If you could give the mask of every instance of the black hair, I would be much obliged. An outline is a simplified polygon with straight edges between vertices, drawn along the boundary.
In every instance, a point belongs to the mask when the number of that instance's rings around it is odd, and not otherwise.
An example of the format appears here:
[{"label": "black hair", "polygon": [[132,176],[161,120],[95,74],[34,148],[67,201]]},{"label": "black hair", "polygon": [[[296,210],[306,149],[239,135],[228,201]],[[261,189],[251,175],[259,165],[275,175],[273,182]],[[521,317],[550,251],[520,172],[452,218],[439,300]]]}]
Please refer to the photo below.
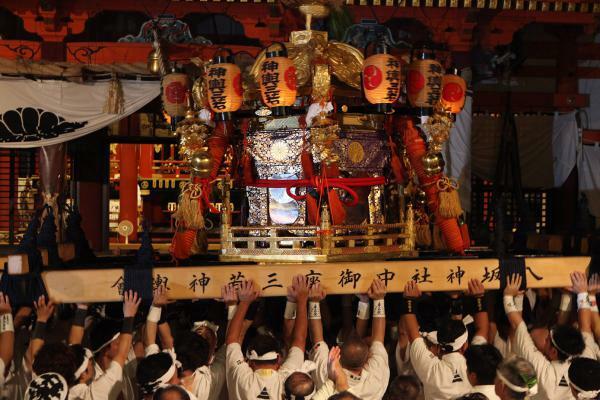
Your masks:
[{"label": "black hair", "polygon": [[418,400],[422,391],[420,382],[415,376],[406,375],[408,376],[397,376],[390,384],[383,398],[385,400]]},{"label": "black hair", "polygon": [[284,384],[285,398],[291,398],[291,394],[296,397],[304,398],[312,394],[315,389],[315,385],[314,382],[310,376],[304,373],[300,372],[294,372],[286,379]]},{"label": "black hair", "polygon": [[441,347],[443,352],[448,353],[453,351],[451,344],[459,337],[466,332],[466,328],[463,322],[459,320],[447,319],[442,321],[439,328],[437,332],[437,338],[438,342]]},{"label": "black hair", "polygon": [[85,358],[85,349],[82,345],[78,344],[74,344],[69,346],[74,356],[74,358],[76,366],[75,371],[81,366]]},{"label": "black hair", "polygon": [[435,322],[438,317],[437,306],[435,302],[432,297],[428,296],[423,296],[419,302],[416,310],[416,314],[421,331],[428,332],[435,331],[436,329]]},{"label": "black hair", "polygon": [[564,325],[557,325],[552,329],[551,334],[556,345],[552,345],[557,349],[558,355],[558,359],[561,361],[566,361],[569,357],[578,356],[585,350],[585,344],[581,332],[572,326]]},{"label": "black hair", "polygon": [[136,372],[136,378],[139,386],[144,394],[152,394],[157,389],[147,385],[150,383],[155,381],[166,373],[172,365],[173,361],[171,355],[164,352],[153,354],[146,357],[139,362]]},{"label": "black hair", "polygon": [[500,352],[493,345],[487,344],[470,346],[466,351],[464,355],[466,359],[467,371],[475,374],[477,378],[477,384],[482,385],[493,385],[495,380],[497,368],[502,361],[503,358]]},{"label": "black hair", "polygon": [[[103,346],[113,338],[116,334],[120,332],[121,327],[121,323],[117,321],[108,319],[101,319],[96,322],[93,326],[90,332],[90,344],[92,352],[98,352],[102,346]],[[109,346],[106,346],[101,349],[107,348]]]},{"label": "black hair", "polygon": [[600,390],[600,362],[596,360],[582,357],[572,359],[572,361],[568,371],[568,375],[569,381],[583,391],[595,391]]},{"label": "black hair", "polygon": [[368,358],[369,348],[366,342],[355,332],[351,332],[345,340],[341,347],[340,360],[341,365],[345,368],[352,369],[358,369],[363,367]]},{"label": "black hair", "polygon": [[205,338],[193,332],[185,331],[178,335],[176,343],[176,350],[178,361],[180,361],[182,365],[182,369],[193,371],[202,366],[208,365],[209,359],[210,348],[209,344]]},{"label": "black hair", "polygon": [[[270,352],[275,352],[281,354],[279,343],[276,338],[270,335],[264,334],[258,334],[252,338],[248,344],[248,350],[250,351],[254,350],[259,357]],[[258,361],[252,360],[256,365],[267,364],[271,364],[277,360],[273,359],[274,360]]]},{"label": "black hair", "polygon": [[158,389],[154,394],[153,396],[153,400],[162,400],[165,398],[165,394],[174,392],[179,394],[179,399],[177,400],[190,400],[189,394],[181,387],[176,385],[170,385],[170,386],[163,388]]},{"label": "black hair", "polygon": [[74,354],[70,347],[63,343],[45,343],[40,349],[36,355],[32,366],[33,372],[38,376],[42,374],[51,372],[59,374],[64,377],[70,387],[75,383],[75,379],[74,375],[77,368],[76,359]]},{"label": "black hair", "polygon": [[347,391],[344,391],[333,395],[328,398],[328,400],[361,400],[360,398],[351,393]]}]

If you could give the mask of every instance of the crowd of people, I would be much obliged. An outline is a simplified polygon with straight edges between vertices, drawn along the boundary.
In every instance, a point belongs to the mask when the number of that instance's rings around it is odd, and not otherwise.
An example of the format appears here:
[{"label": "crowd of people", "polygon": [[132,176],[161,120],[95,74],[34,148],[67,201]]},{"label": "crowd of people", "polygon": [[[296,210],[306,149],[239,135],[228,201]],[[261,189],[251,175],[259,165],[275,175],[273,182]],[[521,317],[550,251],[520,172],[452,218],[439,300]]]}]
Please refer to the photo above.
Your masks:
[{"label": "crowd of people", "polygon": [[600,288],[600,276],[572,272],[570,287],[560,290],[523,288],[520,275],[508,275],[501,291],[485,291],[482,282],[470,279],[466,293],[422,293],[416,281],[407,282],[403,292],[386,294],[386,283],[376,278],[367,293],[354,296],[327,296],[324,286],[299,275],[293,278],[286,298],[262,298],[259,288],[251,280],[223,287],[221,299],[170,302],[168,287],[157,286],[151,304],[146,304],[134,291],[125,291],[122,303],[57,305],[42,296],[31,306],[11,304],[11,299],[0,292],[0,399],[55,400],[222,400],[390,400],[487,399],[491,400],[550,399],[600,399],[600,324],[596,296]]}]

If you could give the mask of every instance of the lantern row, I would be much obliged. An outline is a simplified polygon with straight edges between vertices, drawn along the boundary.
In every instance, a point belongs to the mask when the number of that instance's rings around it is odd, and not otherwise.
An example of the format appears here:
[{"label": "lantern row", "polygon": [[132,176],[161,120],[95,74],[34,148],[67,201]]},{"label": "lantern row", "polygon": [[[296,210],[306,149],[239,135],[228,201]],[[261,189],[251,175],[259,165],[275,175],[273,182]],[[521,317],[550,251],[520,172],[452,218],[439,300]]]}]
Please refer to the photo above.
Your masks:
[{"label": "lantern row", "polygon": [[[427,49],[423,49],[413,56],[406,72],[406,89],[408,102],[413,107],[427,109],[433,108],[439,103],[444,111],[455,114],[459,112],[464,105],[466,93],[466,82],[458,75],[457,70],[445,74],[442,65],[436,60],[433,52]],[[292,60],[288,58],[285,46],[281,43],[276,43],[267,48],[264,59],[259,68],[259,85],[262,101],[274,116],[284,116],[296,100],[297,92],[296,69]],[[392,106],[400,98],[402,79],[400,59],[388,53],[386,46],[377,47],[376,52],[364,60],[362,74],[362,86],[365,99],[376,107],[378,112],[389,113],[393,111]],[[228,54],[215,56],[208,66],[205,73],[208,108],[214,113],[216,120],[231,120],[231,114],[240,109],[243,103],[242,73],[229,50],[225,50]],[[162,97],[166,112],[172,117],[183,117],[188,109],[187,97],[189,82],[186,73],[175,73],[166,74],[163,80],[163,93]]]}]

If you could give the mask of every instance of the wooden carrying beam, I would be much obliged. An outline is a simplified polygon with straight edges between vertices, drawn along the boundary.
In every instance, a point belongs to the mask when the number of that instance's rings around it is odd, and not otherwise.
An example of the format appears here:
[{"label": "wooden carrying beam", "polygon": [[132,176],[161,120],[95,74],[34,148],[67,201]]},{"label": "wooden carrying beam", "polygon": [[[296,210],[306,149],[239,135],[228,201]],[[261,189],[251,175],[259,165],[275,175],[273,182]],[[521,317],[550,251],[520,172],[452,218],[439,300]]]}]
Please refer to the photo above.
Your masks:
[{"label": "wooden carrying beam", "polygon": [[[221,287],[226,284],[238,285],[242,280],[252,279],[261,287],[263,296],[285,296],[294,275],[303,274],[309,278],[309,283],[321,282],[330,294],[365,293],[376,275],[385,281],[389,292],[401,292],[406,282],[411,279],[416,280],[423,291],[454,291],[466,289],[468,280],[472,278],[481,279],[487,289],[498,289],[500,285],[499,261],[495,259],[457,259],[437,260],[416,259],[404,261],[372,262],[360,262],[313,264],[234,265],[205,267],[171,267],[154,269],[154,286],[163,285],[168,288],[171,299],[217,298],[221,296]],[[49,296],[54,301],[60,303],[120,301],[124,283],[122,269],[106,269],[102,270],[72,270],[43,272],[43,277]],[[546,258],[526,258],[527,286],[533,288],[567,287],[570,283],[569,274],[573,271],[585,271],[590,261],[590,257],[550,257]]]}]

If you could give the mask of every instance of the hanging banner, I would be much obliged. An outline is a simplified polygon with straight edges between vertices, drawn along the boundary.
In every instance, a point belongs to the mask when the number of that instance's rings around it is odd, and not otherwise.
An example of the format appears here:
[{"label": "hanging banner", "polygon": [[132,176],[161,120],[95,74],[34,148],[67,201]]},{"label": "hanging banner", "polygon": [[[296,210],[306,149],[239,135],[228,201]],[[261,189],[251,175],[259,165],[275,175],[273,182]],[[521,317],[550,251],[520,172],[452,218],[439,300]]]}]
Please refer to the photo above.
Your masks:
[{"label": "hanging banner", "polygon": [[[309,284],[321,283],[330,294],[366,293],[374,278],[378,277],[384,281],[389,292],[401,292],[408,280],[417,281],[423,291],[466,291],[468,279],[479,279],[487,289],[498,289],[500,285],[500,268],[498,259],[464,259],[429,260],[423,259],[388,261],[290,264],[252,265],[235,265],[153,268],[153,287],[166,286],[171,299],[219,298],[223,285],[238,285],[245,280],[254,280],[261,289],[263,296],[285,296],[294,275],[301,274],[307,277]],[[42,276],[50,298],[58,303],[121,301],[124,284],[123,269],[108,269],[86,270],[68,269],[70,270],[42,272]],[[590,261],[590,257],[541,257],[525,259],[527,287],[534,288],[564,287],[570,282],[569,275],[572,271],[585,271]]]},{"label": "hanging banner", "polygon": [[78,138],[101,129],[135,112],[161,94],[161,86],[159,81],[121,81],[124,104],[124,112],[120,114],[111,114],[103,111],[109,95],[110,81],[101,82],[77,83],[55,80],[33,80],[18,78],[1,78],[0,83],[0,105],[0,148],[29,148],[57,144]]}]

